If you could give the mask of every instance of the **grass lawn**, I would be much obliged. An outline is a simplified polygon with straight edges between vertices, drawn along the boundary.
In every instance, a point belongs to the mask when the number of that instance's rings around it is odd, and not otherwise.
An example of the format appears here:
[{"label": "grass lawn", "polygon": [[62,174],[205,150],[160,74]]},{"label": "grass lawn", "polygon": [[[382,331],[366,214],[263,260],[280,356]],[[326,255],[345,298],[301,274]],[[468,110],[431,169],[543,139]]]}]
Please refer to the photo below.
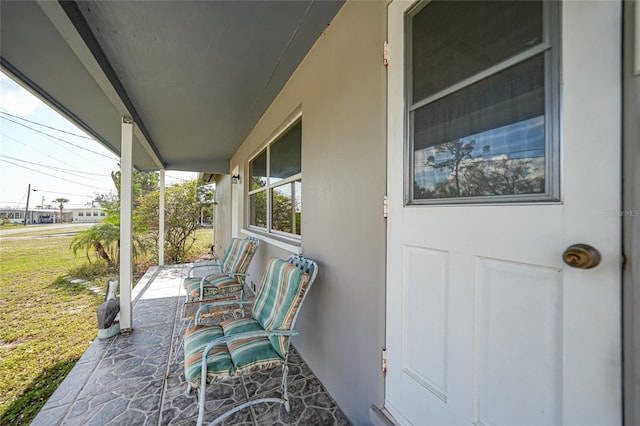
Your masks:
[{"label": "grass lawn", "polygon": [[[60,235],[40,238],[33,235],[29,238],[8,239],[0,240],[0,344],[0,425],[25,425],[30,423],[47,400],[70,371],[97,335],[96,311],[104,296],[89,292],[88,286],[70,284],[69,280],[75,278],[88,279],[94,285],[105,288],[108,276],[117,276],[117,272],[107,270],[103,264],[90,265],[82,252],[75,257],[69,247],[72,237]],[[197,239],[191,251],[194,260],[200,254],[207,251],[212,239],[212,229],[199,229],[196,234]],[[59,229],[56,233],[68,233],[69,229]]]},{"label": "grass lawn", "polygon": [[97,333],[96,309],[104,297],[92,293],[83,286],[71,284],[61,277],[70,270],[86,264],[87,260],[83,256],[75,257],[69,248],[71,237],[30,238],[0,241],[0,322],[3,326],[0,330],[0,424],[28,424],[92,342]]}]

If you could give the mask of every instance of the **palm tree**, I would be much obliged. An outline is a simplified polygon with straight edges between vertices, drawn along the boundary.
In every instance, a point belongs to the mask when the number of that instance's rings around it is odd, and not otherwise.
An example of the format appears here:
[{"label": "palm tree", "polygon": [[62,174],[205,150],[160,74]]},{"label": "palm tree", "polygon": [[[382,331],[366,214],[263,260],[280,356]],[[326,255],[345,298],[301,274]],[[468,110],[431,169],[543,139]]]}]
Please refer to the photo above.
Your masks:
[{"label": "palm tree", "polygon": [[[119,216],[115,215],[110,215],[100,223],[77,233],[71,243],[70,247],[76,256],[78,250],[84,250],[88,260],[91,264],[90,251],[93,249],[98,257],[106,261],[111,268],[119,264],[120,239],[120,225]],[[145,246],[143,241],[138,235],[133,234],[133,256],[136,257],[140,254],[145,252]]]},{"label": "palm tree", "polygon": [[63,217],[62,215],[63,213],[64,203],[68,203],[69,201],[68,199],[64,198],[57,198],[54,200],[53,201],[57,203],[60,210],[60,223],[64,222],[63,221]]},{"label": "palm tree", "polygon": [[120,234],[119,225],[105,221],[85,230],[78,232],[72,241],[70,247],[76,255],[78,250],[84,249],[88,260],[91,264],[91,259],[89,255],[91,249],[95,250],[96,254],[101,258],[107,262],[110,267],[115,265],[118,261],[119,238]]}]

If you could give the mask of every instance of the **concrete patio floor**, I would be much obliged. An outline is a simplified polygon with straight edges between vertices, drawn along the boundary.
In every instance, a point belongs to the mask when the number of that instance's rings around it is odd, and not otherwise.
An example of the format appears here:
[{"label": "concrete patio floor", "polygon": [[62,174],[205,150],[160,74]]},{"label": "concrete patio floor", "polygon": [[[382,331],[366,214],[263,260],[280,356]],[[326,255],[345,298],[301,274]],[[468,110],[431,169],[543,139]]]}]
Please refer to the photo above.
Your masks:
[{"label": "concrete patio floor", "polygon": [[[184,379],[181,350],[174,362],[171,355],[172,346],[180,337],[182,329],[181,310],[184,292],[181,283],[190,265],[151,267],[134,289],[133,332],[102,340],[96,339],[33,421],[32,425],[194,425],[197,417],[197,400],[194,394],[185,395],[186,383]],[[289,359],[289,388],[291,412],[287,413],[281,404],[261,404],[242,410],[226,420],[224,424],[247,425],[349,425],[349,421],[293,347]],[[210,421],[218,414],[233,406],[259,395],[280,395],[280,368],[209,386],[207,390],[207,412],[204,421]]]}]

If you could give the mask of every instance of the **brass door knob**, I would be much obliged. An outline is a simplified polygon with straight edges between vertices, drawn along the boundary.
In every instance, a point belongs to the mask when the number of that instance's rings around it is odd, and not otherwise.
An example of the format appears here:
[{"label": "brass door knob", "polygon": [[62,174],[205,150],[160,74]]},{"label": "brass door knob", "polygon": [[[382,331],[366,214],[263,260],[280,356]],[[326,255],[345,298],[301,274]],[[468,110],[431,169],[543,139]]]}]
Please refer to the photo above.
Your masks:
[{"label": "brass door knob", "polygon": [[601,260],[601,256],[597,249],[587,244],[574,244],[566,249],[563,254],[563,261],[569,266],[581,269],[589,269],[593,268],[599,264]]}]

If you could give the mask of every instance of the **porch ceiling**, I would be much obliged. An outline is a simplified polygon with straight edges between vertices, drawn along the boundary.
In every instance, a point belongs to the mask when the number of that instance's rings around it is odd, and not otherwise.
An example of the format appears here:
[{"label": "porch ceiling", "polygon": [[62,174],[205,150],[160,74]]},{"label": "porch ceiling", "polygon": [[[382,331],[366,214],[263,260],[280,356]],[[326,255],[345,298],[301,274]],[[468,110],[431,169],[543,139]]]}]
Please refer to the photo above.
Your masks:
[{"label": "porch ceiling", "polygon": [[230,158],[340,8],[344,1],[297,0],[293,1],[62,1],[5,1],[0,2],[0,55],[3,70],[93,135],[110,150],[119,154],[121,116],[130,116],[136,121],[134,164],[140,170],[166,169],[221,173],[228,173]]}]

